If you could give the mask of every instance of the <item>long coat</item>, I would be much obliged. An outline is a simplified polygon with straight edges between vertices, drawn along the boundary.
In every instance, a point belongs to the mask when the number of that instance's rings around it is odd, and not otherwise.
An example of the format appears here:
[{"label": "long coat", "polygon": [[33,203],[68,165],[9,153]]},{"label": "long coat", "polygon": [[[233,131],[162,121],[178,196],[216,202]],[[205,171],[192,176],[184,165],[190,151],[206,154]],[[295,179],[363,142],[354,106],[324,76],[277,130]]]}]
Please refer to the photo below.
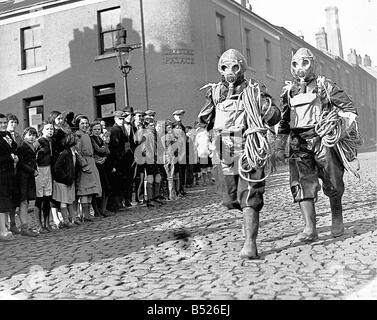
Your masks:
[{"label": "long coat", "polygon": [[95,195],[99,197],[102,195],[102,191],[99,173],[95,163],[93,149],[91,140],[88,134],[79,130],[74,133],[79,139],[77,145],[77,150],[80,156],[77,160],[84,163],[80,163],[82,168],[89,167],[91,170],[87,171],[80,170],[77,177],[76,184],[76,192],[77,196]]},{"label": "long coat", "polygon": [[36,153],[34,149],[28,143],[24,142],[17,150],[19,161],[17,167],[17,179],[19,186],[19,191],[20,201],[29,200],[34,200],[36,196],[36,189],[35,178],[34,174],[37,169]]},{"label": "long coat", "polygon": [[0,212],[7,212],[11,210],[15,205],[15,201],[14,197],[16,189],[14,163],[13,158],[10,154],[15,154],[17,146],[16,143],[12,140],[8,140],[12,143],[10,144],[6,141],[5,136],[6,135],[10,138],[10,133],[0,132],[0,194]]}]

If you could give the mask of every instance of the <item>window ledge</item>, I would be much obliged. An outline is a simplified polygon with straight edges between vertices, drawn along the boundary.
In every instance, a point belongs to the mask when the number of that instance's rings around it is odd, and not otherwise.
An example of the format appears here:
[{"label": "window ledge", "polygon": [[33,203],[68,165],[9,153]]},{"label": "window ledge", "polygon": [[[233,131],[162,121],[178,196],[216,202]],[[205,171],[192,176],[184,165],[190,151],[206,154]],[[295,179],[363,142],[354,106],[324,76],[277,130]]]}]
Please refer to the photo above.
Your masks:
[{"label": "window ledge", "polygon": [[113,58],[117,56],[115,52],[111,53],[109,53],[96,56],[94,59],[96,61],[102,60],[105,59]]},{"label": "window ledge", "polygon": [[272,80],[276,80],[275,76],[268,74],[266,74],[266,77]]},{"label": "window ledge", "polygon": [[47,70],[47,66],[41,66],[39,67],[38,67],[22,70],[18,72],[18,75],[21,76],[23,75],[35,73],[45,71]]}]

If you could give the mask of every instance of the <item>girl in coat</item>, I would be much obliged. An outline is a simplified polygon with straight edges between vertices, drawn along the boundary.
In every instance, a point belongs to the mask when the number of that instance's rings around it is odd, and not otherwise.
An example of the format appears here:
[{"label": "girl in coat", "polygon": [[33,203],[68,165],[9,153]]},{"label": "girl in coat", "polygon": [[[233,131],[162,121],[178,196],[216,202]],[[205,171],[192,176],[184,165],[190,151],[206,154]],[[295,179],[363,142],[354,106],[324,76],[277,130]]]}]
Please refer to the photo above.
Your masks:
[{"label": "girl in coat", "polygon": [[110,161],[109,157],[110,153],[108,145],[102,138],[103,137],[106,139],[103,134],[101,122],[96,121],[91,124],[91,129],[92,133],[91,138],[94,154],[94,158],[100,177],[101,184],[102,190],[102,197],[97,197],[92,199],[92,205],[96,215],[106,217],[111,215],[106,209],[110,193],[111,193],[111,186],[110,177],[112,168],[109,162]]},{"label": "girl in coat", "polygon": [[[39,233],[45,233],[53,231],[50,225],[50,211],[51,207],[50,203],[52,196],[52,182],[51,167],[53,155],[52,141],[52,137],[54,133],[54,128],[52,123],[44,122],[40,129],[42,135],[35,144],[37,163],[39,175],[35,177],[36,187],[36,198],[34,212],[36,220],[39,225]],[[43,213],[43,223],[42,220],[41,210]]]},{"label": "girl in coat", "polygon": [[53,197],[54,200],[59,203],[60,208],[63,219],[63,227],[67,228],[71,228],[75,226],[75,224],[79,225],[80,223],[78,220],[77,212],[74,207],[74,203],[76,195],[75,182],[79,166],[77,158],[78,156],[76,149],[77,137],[73,134],[69,132],[63,140],[64,149],[60,154],[54,165]]},{"label": "girl in coat", "polygon": [[36,189],[35,178],[38,174],[36,159],[36,152],[33,144],[35,143],[37,135],[37,130],[32,127],[27,127],[23,132],[23,144],[18,148],[17,152],[19,159],[17,170],[17,180],[19,184],[20,208],[21,231],[21,235],[26,236],[34,237],[39,235],[39,233],[34,231],[29,227],[28,210],[30,200],[35,200],[36,196]]},{"label": "girl in coat", "polygon": [[6,223],[8,220],[8,213],[14,208],[15,204],[14,198],[15,182],[14,176],[15,172],[15,166],[18,162],[18,158],[16,154],[16,150],[17,146],[7,129],[7,119],[5,115],[0,113],[0,179],[1,183],[0,194],[0,241],[10,241],[14,239],[12,232],[9,232],[6,227]]}]

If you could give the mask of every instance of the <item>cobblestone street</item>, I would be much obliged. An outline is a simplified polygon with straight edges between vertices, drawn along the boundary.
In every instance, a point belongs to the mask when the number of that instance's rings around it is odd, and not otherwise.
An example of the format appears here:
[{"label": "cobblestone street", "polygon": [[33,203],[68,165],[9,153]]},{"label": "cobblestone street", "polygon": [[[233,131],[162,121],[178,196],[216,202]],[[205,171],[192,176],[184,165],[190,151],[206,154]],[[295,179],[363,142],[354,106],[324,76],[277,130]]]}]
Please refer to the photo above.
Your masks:
[{"label": "cobblestone street", "polygon": [[288,173],[284,167],[268,179],[258,241],[261,260],[243,261],[237,256],[243,244],[242,225],[242,213],[235,211],[221,211],[220,199],[213,186],[192,188],[186,197],[158,208],[135,207],[93,223],[88,223],[73,229],[66,229],[34,238],[17,237],[15,241],[8,243],[0,242],[0,299],[154,299],[158,300],[213,299],[227,300],[240,299],[377,299],[377,251],[376,152],[359,154],[361,169],[361,180],[357,180],[346,173],[346,192],[343,199],[345,234],[336,240],[330,236],[331,215],[328,200],[321,191],[317,207],[319,240],[311,245],[294,241],[303,226],[297,203],[293,205],[288,184]]}]

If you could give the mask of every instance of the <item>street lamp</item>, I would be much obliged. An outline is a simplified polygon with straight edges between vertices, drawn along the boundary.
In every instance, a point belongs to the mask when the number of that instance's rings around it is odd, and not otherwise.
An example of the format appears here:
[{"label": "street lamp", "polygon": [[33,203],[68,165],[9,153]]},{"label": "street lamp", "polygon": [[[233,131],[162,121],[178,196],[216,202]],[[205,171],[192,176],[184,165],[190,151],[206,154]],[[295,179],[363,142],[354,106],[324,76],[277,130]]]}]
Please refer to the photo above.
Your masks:
[{"label": "street lamp", "polygon": [[122,73],[123,77],[125,101],[125,108],[129,107],[129,101],[128,88],[127,77],[128,73],[132,70],[132,66],[129,63],[131,55],[132,50],[136,49],[141,47],[141,44],[127,45],[126,42],[127,35],[127,31],[122,27],[118,33],[118,45],[114,48],[117,53],[118,65]]}]

